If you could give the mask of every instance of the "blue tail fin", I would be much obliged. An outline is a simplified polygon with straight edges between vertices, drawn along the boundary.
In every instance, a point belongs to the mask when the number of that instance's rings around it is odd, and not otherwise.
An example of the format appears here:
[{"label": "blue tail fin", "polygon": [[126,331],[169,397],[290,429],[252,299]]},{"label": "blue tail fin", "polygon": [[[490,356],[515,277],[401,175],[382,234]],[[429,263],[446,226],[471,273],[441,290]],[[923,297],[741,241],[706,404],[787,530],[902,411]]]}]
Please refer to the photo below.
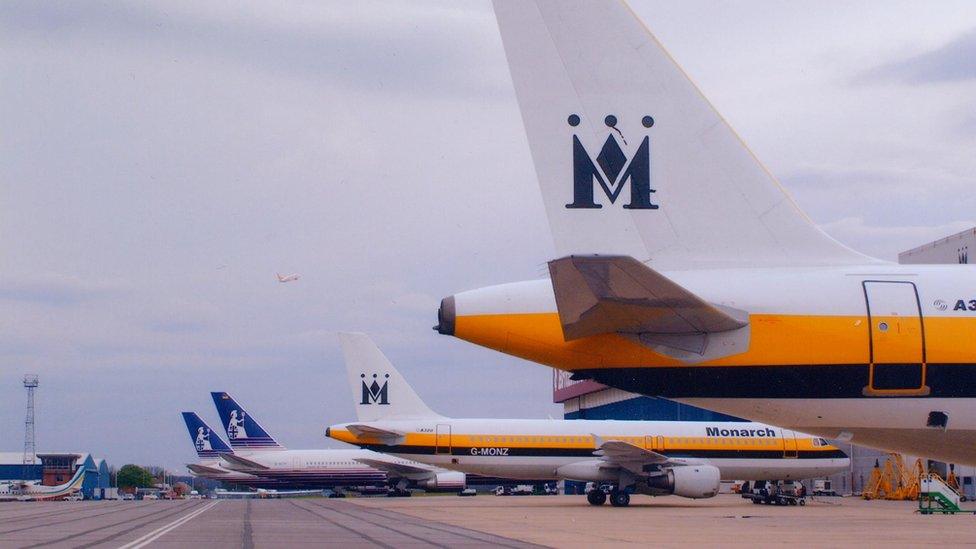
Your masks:
[{"label": "blue tail fin", "polygon": [[217,432],[212,432],[211,428],[194,412],[181,412],[199,459],[216,459],[220,454],[233,453],[232,449],[220,438]]},{"label": "blue tail fin", "polygon": [[256,422],[254,418],[243,409],[231,396],[224,392],[211,392],[212,396],[220,418],[231,445],[235,450],[252,449],[259,449],[272,450],[285,449],[277,441]]}]

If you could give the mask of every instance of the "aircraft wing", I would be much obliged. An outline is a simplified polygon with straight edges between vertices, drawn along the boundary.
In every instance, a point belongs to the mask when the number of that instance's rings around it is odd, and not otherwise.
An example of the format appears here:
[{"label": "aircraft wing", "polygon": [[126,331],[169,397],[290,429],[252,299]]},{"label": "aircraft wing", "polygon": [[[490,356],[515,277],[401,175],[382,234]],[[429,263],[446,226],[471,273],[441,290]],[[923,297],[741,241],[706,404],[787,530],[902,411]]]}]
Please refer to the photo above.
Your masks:
[{"label": "aircraft wing", "polygon": [[598,450],[594,453],[610,464],[621,467],[635,473],[644,473],[644,465],[659,465],[672,462],[667,456],[648,450],[627,442],[616,440],[605,441],[596,436]]},{"label": "aircraft wing", "polygon": [[363,424],[351,424],[346,426],[347,430],[355,436],[360,439],[378,440],[381,444],[388,445],[398,444],[404,440],[404,435],[398,432],[378,428]]},{"label": "aircraft wing", "polygon": [[405,476],[410,475],[428,475],[433,474],[432,469],[414,466],[407,464],[389,462],[381,460],[362,458],[355,461],[386,472]]},{"label": "aircraft wing", "polygon": [[251,460],[232,453],[220,454],[220,458],[228,462],[228,468],[239,471],[254,470],[266,470],[270,468],[253,460]]},{"label": "aircraft wing", "polygon": [[569,256],[552,261],[548,264],[564,338],[568,341],[605,333],[656,334],[664,336],[690,336],[734,330],[746,326],[748,317],[746,313],[707,302],[630,256],[592,256]]}]

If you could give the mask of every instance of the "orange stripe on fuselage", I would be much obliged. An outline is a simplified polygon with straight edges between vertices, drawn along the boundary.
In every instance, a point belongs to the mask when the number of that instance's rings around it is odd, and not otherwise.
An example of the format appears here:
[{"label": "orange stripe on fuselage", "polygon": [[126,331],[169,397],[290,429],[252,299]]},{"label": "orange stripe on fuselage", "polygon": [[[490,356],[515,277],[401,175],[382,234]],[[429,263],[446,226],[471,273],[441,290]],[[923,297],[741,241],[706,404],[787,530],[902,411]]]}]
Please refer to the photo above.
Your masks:
[{"label": "orange stripe on fuselage", "polygon": [[[463,434],[439,435],[424,433],[407,433],[399,446],[434,448],[439,443],[456,447],[578,449],[595,449],[595,441],[591,435],[540,435]],[[752,450],[784,450],[784,439],[779,437],[742,437],[674,436],[653,437],[610,435],[602,439],[622,441],[647,449],[676,451],[713,450],[745,451]],[[330,429],[330,437],[352,444],[384,444],[380,440],[366,436],[358,437],[344,429]],[[796,450],[810,452],[832,452],[838,448],[828,445],[815,445],[812,437],[795,438]],[[658,440],[663,443],[663,448],[657,448]]]},{"label": "orange stripe on fuselage", "polygon": [[[683,362],[658,353],[625,337],[615,334],[605,334],[568,342],[564,341],[558,314],[552,313],[457,316],[454,335],[470,342],[536,362],[567,370],[660,366],[682,366]],[[869,340],[870,334],[866,316],[751,315],[749,348],[746,352],[696,364],[703,366],[812,365],[825,364],[866,364],[870,362]],[[929,317],[924,319],[927,363],[976,363],[976,318]]]}]

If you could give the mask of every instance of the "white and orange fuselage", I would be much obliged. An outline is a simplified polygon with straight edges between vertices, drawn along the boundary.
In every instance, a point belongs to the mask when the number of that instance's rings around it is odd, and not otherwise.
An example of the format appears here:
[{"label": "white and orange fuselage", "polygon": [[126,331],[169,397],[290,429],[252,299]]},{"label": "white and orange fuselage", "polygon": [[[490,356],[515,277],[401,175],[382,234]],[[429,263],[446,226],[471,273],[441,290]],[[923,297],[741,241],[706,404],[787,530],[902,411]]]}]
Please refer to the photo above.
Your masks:
[{"label": "white and orange fuselage", "polygon": [[871,446],[900,449],[964,464],[976,462],[976,269],[966,266],[941,266],[874,264],[862,267],[786,268],[676,271],[662,274],[708,302],[748,312],[748,324],[737,330],[709,335],[704,353],[685,352],[628,334],[610,333],[565,341],[550,280],[511,283],[457,294],[441,302],[441,331],[486,347],[575,373],[577,378],[589,378],[605,384],[643,394],[668,397],[721,412],[776,424],[830,438],[840,437]]},{"label": "white and orange fuselage", "polygon": [[367,423],[371,428],[401,434],[395,441],[357,431],[357,424],[341,424],[330,427],[326,434],[338,440],[393,455],[471,474],[519,479],[579,480],[590,481],[603,480],[573,472],[597,460],[598,440],[619,440],[657,453],[681,463],[712,465],[720,469],[722,480],[802,479],[826,476],[847,469],[850,460],[842,451],[817,437],[752,422],[705,422],[570,420],[419,418],[380,420]]}]

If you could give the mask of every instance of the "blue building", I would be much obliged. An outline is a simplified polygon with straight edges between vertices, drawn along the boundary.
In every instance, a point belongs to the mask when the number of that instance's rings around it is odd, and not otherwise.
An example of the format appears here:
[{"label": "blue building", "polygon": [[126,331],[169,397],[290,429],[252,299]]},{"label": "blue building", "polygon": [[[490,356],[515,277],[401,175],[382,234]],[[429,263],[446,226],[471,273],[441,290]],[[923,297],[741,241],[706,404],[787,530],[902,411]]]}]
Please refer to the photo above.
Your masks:
[{"label": "blue building", "polygon": [[553,402],[563,404],[565,419],[589,419],[695,421],[746,421],[739,418],[662,398],[642,396],[602,385],[593,381],[571,381],[567,372],[555,370],[553,382]]},{"label": "blue building", "polygon": [[23,452],[0,452],[0,481],[13,480],[41,480],[43,475],[43,468],[39,460],[35,460],[35,465],[24,465],[23,460]]}]

